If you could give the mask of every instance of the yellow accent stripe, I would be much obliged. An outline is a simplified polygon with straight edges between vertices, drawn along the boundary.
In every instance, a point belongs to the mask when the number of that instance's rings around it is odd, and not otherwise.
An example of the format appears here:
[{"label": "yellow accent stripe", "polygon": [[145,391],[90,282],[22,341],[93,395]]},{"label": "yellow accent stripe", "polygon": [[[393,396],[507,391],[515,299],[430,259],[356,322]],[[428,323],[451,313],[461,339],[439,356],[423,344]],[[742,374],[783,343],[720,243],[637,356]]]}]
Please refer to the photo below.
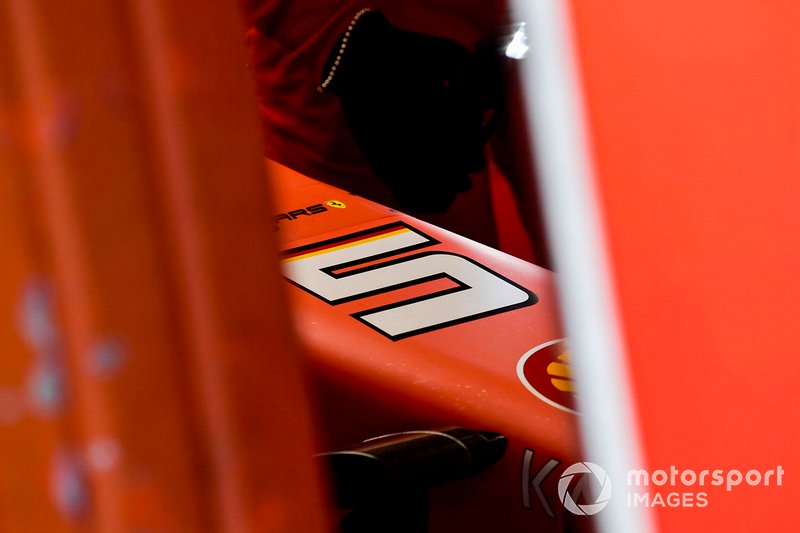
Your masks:
[{"label": "yellow accent stripe", "polygon": [[285,259],[284,262],[289,262],[339,250],[362,244],[405,233],[410,232],[409,228],[403,228],[390,232],[381,234],[373,237],[369,237],[359,240],[328,248],[326,248],[305,254]]},{"label": "yellow accent stripe", "polygon": [[565,392],[574,392],[574,382],[570,380],[558,379],[552,379],[551,382],[554,387],[560,391]]},{"label": "yellow accent stripe", "polygon": [[570,366],[562,363],[552,362],[547,366],[547,371],[550,376],[572,378]]}]

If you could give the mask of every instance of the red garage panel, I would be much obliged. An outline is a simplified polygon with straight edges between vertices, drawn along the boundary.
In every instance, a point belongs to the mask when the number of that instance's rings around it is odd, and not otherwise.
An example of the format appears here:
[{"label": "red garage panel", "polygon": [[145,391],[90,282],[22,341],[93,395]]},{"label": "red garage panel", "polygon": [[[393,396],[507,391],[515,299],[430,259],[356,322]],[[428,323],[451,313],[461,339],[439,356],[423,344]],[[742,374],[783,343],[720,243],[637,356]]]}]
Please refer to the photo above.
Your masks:
[{"label": "red garage panel", "polygon": [[[645,453],[650,469],[725,470],[725,486],[652,486],[650,493],[706,493],[707,505],[681,503],[678,508],[659,507],[656,515],[661,531],[793,531],[797,528],[793,509],[800,494],[799,471],[800,412],[796,408],[800,360],[795,355],[800,312],[800,252],[798,248],[800,183],[800,5],[791,1],[686,1],[653,3],[613,0],[606,2],[571,2],[599,190],[605,220]],[[768,486],[749,486],[746,480],[726,491],[729,470],[775,470]],[[778,466],[786,473],[778,479]]]}]

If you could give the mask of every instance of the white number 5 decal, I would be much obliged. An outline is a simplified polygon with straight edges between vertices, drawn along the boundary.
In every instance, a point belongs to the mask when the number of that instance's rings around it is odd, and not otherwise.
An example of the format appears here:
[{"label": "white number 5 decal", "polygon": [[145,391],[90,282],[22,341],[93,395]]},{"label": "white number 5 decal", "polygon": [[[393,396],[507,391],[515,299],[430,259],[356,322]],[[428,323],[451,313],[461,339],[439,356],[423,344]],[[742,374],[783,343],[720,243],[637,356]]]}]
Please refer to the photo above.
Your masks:
[{"label": "white number 5 decal", "polygon": [[330,304],[335,305],[439,279],[450,279],[455,286],[426,295],[359,312],[352,316],[391,339],[396,340],[499,313],[535,304],[538,299],[533,293],[470,259],[453,253],[428,251],[391,259],[400,254],[439,244],[436,240],[403,223],[395,223],[287,251],[284,255],[284,274],[294,284]]}]

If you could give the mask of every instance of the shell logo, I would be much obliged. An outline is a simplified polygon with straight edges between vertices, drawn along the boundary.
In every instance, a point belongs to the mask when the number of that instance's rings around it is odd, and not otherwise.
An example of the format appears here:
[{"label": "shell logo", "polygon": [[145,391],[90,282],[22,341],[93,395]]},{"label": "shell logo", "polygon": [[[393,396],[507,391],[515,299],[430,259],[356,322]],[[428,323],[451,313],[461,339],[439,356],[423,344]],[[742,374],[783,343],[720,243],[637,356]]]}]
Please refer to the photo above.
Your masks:
[{"label": "shell logo", "polygon": [[576,414],[574,382],[570,365],[570,355],[566,339],[557,339],[540,345],[526,352],[521,358],[517,366],[517,374],[524,386],[541,400],[559,409]]}]

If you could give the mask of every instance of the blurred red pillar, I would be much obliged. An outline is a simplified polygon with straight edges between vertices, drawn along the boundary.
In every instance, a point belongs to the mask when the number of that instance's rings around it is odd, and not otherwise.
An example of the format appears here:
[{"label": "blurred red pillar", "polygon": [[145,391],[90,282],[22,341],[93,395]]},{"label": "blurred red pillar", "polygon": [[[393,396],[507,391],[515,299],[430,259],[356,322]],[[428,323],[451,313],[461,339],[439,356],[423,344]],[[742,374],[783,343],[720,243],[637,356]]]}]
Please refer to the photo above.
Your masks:
[{"label": "blurred red pillar", "polygon": [[127,530],[321,531],[325,525],[321,490],[309,460],[312,450],[308,411],[278,275],[269,198],[265,183],[250,79],[245,64],[240,16],[235,3],[141,0],[122,3],[5,0],[0,11],[0,201],[0,241],[7,257],[0,265],[0,339],[5,361],[0,372],[0,526],[8,531]]}]

